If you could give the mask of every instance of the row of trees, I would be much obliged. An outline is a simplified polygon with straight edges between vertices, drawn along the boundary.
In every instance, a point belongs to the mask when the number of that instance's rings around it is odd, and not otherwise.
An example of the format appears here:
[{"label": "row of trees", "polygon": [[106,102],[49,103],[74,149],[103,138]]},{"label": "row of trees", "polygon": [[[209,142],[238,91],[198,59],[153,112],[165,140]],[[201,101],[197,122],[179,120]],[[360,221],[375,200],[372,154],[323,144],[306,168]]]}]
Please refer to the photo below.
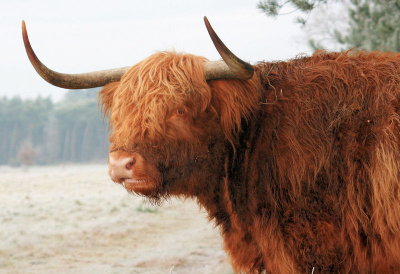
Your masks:
[{"label": "row of trees", "polygon": [[[360,48],[371,52],[372,50],[400,52],[400,39],[399,35],[400,27],[400,0],[261,0],[258,4],[258,8],[268,15],[273,17],[288,11],[299,11],[302,15],[298,17],[297,22],[304,25],[308,29],[310,46],[315,49],[326,49],[332,48],[332,43],[335,44],[334,48],[341,50],[353,48]],[[338,6],[342,6],[345,14],[336,14],[330,18],[329,14],[337,12]],[[314,16],[318,16],[322,19],[316,23],[311,20]],[[330,45],[325,42],[329,40]]]},{"label": "row of trees", "polygon": [[77,162],[106,161],[108,152],[108,132],[107,121],[103,121],[97,102],[98,89],[69,91],[64,99],[58,103],[53,103],[51,99],[39,97],[34,100],[23,100],[17,97],[10,99],[0,98],[0,165],[9,164],[13,165],[24,164],[51,164],[67,162]]}]

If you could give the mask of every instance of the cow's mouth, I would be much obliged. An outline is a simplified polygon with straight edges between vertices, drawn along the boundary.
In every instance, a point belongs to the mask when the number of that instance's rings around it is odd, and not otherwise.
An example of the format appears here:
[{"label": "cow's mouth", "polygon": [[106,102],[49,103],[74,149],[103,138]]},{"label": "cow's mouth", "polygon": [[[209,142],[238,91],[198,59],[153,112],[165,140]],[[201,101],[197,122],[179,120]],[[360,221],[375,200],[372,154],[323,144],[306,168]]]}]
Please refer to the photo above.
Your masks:
[{"label": "cow's mouth", "polygon": [[126,179],[122,179],[122,184],[126,190],[130,192],[134,192],[138,194],[146,195],[150,195],[153,194],[156,189],[156,185],[152,181],[141,179],[141,180],[129,178],[124,178]]},{"label": "cow's mouth", "polygon": [[122,179],[122,183],[125,188],[127,189],[131,189],[141,185],[145,185],[147,181],[145,180],[140,180],[128,178],[124,178],[126,179]]}]

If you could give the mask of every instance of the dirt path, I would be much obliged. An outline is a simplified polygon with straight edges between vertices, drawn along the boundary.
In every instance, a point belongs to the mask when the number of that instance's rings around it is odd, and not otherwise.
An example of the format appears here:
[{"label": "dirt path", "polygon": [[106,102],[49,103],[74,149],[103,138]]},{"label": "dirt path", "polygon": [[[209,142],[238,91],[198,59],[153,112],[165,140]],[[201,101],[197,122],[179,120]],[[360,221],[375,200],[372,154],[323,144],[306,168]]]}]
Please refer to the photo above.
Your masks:
[{"label": "dirt path", "polygon": [[107,167],[103,165],[32,167],[27,171],[17,168],[0,167],[0,273],[158,273],[169,273],[173,265],[173,274],[196,273],[233,273],[231,268],[221,247],[221,238],[218,230],[206,220],[206,214],[200,210],[194,201],[183,202],[174,200],[157,209],[145,207],[141,198],[130,195],[122,188],[112,183],[107,174]]}]

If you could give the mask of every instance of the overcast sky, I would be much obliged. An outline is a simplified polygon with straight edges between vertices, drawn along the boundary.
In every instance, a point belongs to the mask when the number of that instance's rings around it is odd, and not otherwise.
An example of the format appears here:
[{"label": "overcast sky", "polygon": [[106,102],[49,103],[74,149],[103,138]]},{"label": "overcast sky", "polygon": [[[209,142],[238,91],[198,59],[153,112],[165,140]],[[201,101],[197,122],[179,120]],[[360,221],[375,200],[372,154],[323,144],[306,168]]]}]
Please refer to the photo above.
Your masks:
[{"label": "overcast sky", "polygon": [[0,95],[11,97],[17,95],[23,98],[34,98],[39,95],[59,100],[66,91],[52,86],[40,78],[29,62],[23,46],[20,21],[25,20],[30,40],[33,48],[41,61],[50,68],[59,72],[76,73],[132,65],[158,51],[173,50],[204,56],[210,60],[216,60],[220,58],[209,37],[203,22],[203,16],[207,16],[214,29],[229,48],[239,57],[249,62],[283,60],[290,59],[301,53],[311,53],[302,36],[302,31],[299,26],[293,23],[294,15],[282,16],[275,19],[268,18],[256,8],[257,0],[203,0],[199,1],[181,0],[70,0],[41,0],[37,1],[17,0],[0,0],[0,80],[1,84]]}]

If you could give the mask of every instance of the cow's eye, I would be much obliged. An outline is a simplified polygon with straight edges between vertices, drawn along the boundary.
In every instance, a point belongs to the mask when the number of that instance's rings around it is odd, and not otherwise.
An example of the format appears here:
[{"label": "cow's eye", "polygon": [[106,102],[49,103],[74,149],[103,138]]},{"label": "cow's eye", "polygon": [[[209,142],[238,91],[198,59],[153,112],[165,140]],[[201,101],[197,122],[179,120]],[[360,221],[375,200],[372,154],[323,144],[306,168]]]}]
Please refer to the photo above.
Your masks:
[{"label": "cow's eye", "polygon": [[182,108],[176,110],[176,112],[177,115],[185,115],[186,114],[186,110],[184,109],[180,109]]},{"label": "cow's eye", "polygon": [[172,113],[169,118],[169,120],[173,120],[176,119],[180,120],[185,118],[186,117],[187,117],[188,112],[186,108],[176,108]]}]

